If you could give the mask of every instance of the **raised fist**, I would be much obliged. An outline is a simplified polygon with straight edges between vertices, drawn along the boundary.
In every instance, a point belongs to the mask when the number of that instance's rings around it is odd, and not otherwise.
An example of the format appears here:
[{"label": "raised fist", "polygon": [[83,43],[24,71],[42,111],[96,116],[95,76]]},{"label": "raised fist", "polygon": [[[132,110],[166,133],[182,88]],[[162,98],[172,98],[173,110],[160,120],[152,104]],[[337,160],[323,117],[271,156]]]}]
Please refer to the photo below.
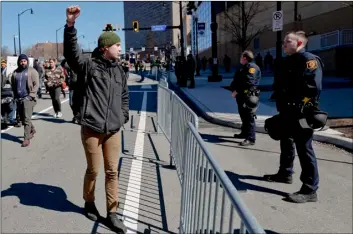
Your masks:
[{"label": "raised fist", "polygon": [[80,10],[81,11],[79,6],[71,6],[66,9],[66,13],[67,21],[71,23],[74,23],[77,18],[78,18],[80,14]]}]

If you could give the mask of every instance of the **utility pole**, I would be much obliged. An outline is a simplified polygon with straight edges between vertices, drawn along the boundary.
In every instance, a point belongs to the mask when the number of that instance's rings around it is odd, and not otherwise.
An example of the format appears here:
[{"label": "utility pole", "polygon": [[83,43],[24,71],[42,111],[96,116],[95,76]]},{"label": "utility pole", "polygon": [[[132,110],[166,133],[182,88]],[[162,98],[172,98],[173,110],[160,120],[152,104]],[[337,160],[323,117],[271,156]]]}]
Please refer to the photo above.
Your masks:
[{"label": "utility pole", "polygon": [[[198,17],[196,17],[195,20],[196,25],[195,34],[195,43],[196,41],[195,45],[196,43],[195,48],[196,46],[195,50],[196,48],[196,59],[197,57],[196,63],[197,63],[199,59],[200,61],[198,50]],[[200,74],[199,70],[196,70],[196,76],[200,76]]]},{"label": "utility pole", "polygon": [[184,30],[183,26],[182,9],[182,1],[179,1],[179,12],[180,24],[181,38],[180,36],[181,40],[180,38],[181,42],[180,40],[181,48],[181,57],[184,58],[185,58],[184,47]]},{"label": "utility pole", "polygon": [[211,24],[210,26],[212,34],[211,41],[212,39],[212,75],[208,77],[208,81],[211,82],[217,82],[222,80],[222,75],[221,77],[218,73],[218,68],[217,49],[217,31],[218,25],[216,21],[216,8],[215,4],[217,4],[217,2],[213,1],[211,1]]}]

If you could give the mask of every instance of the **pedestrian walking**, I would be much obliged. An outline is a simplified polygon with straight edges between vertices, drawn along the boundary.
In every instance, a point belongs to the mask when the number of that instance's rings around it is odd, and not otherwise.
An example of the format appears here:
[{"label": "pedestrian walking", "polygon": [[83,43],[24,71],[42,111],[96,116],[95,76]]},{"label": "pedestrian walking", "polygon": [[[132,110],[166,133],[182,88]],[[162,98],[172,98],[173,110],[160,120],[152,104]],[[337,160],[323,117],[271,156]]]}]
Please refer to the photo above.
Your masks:
[{"label": "pedestrian walking", "polygon": [[74,102],[82,103],[80,111],[81,115],[81,137],[86,156],[87,163],[87,167],[84,179],[83,193],[83,197],[85,201],[84,210],[87,217],[93,220],[97,220],[100,216],[95,204],[95,186],[103,155],[105,174],[105,185],[107,217],[107,224],[115,231],[119,233],[126,233],[127,229],[121,220],[117,217],[118,199],[118,156],[120,152],[121,127],[129,121],[129,97],[127,81],[123,71],[117,61],[121,52],[121,41],[119,36],[112,31],[106,31],[101,34],[98,39],[98,53],[97,57],[84,59],[79,50],[77,42],[77,31],[74,26],[76,21],[80,14],[80,7],[76,6],[69,6],[66,11],[67,18],[64,33],[64,56],[69,66],[78,75],[77,86],[82,89],[75,89],[74,98]]},{"label": "pedestrian walking", "polygon": [[17,104],[18,118],[18,122],[22,123],[24,127],[24,140],[21,147],[26,147],[30,145],[30,139],[33,138],[36,131],[31,119],[33,113],[33,109],[37,102],[36,100],[37,96],[37,91],[39,87],[39,74],[35,69],[28,66],[29,59],[26,54],[21,54],[18,58],[17,65],[18,65],[17,69],[13,73],[11,78],[11,82],[15,99]]},{"label": "pedestrian walking", "polygon": [[46,70],[45,75],[45,82],[47,89],[49,92],[51,98],[54,111],[54,117],[57,118],[61,118],[62,116],[61,106],[60,95],[62,91],[62,87],[64,80],[65,82],[65,78],[62,67],[60,66],[56,66],[56,62],[55,59],[49,59],[49,69]]}]

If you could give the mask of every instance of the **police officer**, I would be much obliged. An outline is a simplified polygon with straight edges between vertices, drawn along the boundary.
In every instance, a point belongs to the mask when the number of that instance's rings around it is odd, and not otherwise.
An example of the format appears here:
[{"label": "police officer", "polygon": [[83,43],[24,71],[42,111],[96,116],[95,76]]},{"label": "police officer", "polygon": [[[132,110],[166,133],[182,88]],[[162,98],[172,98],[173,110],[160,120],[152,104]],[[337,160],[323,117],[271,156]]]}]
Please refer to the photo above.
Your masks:
[{"label": "police officer", "polygon": [[303,30],[297,32],[291,32],[286,35],[284,39],[284,51],[288,56],[281,61],[281,65],[275,85],[276,106],[280,116],[285,120],[285,133],[280,140],[280,146],[281,150],[279,171],[276,174],[264,176],[265,180],[273,182],[278,182],[292,184],[293,164],[295,156],[295,145],[296,147],[302,170],[300,178],[303,184],[301,188],[298,192],[288,195],[287,201],[298,203],[313,202],[317,201],[317,192],[319,181],[318,168],[315,154],[312,146],[313,134],[313,130],[301,127],[299,120],[304,106],[310,104],[317,107],[322,86],[322,63],[320,58],[304,50],[308,40]]},{"label": "police officer", "polygon": [[241,67],[235,73],[234,78],[231,84],[232,97],[236,99],[238,106],[238,110],[240,117],[242,121],[241,134],[235,134],[234,137],[240,139],[246,139],[240,143],[241,146],[245,146],[254,145],[256,140],[255,131],[256,126],[255,121],[255,112],[257,107],[257,103],[253,103],[253,106],[249,106],[249,100],[251,100],[255,97],[258,101],[259,93],[258,87],[261,76],[261,71],[257,65],[253,62],[254,56],[252,52],[247,50],[243,52],[240,59]]}]

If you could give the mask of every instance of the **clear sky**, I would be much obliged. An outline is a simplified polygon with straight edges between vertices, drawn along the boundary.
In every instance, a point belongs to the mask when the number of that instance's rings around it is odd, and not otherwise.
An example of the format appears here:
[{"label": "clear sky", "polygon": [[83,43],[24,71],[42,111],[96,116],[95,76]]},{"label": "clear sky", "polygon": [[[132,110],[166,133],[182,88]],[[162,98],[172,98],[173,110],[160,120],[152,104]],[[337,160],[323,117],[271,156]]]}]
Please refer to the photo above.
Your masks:
[{"label": "clear sky", "polygon": [[[93,44],[98,38],[107,23],[112,23],[115,29],[118,23],[122,29],[124,26],[124,17],[123,2],[52,2],[1,2],[2,6],[2,23],[1,28],[2,42],[2,46],[8,46],[11,52],[14,50],[13,36],[18,34],[18,14],[29,8],[33,8],[34,13],[33,15],[28,11],[21,15],[20,19],[21,27],[21,39],[22,51],[27,47],[35,44],[39,42],[44,42],[48,41],[56,43],[56,30],[65,25],[66,21],[66,8],[71,5],[79,5],[81,8],[81,13],[75,25],[78,31],[78,36],[83,34],[85,38],[78,38],[84,49],[88,49],[89,42],[91,42],[90,46],[92,51],[97,43]],[[125,51],[125,38],[124,31],[115,31],[120,37],[122,41],[122,51]],[[63,29],[58,32],[58,42],[63,42]],[[16,37],[16,45],[18,51],[18,40]]]}]

